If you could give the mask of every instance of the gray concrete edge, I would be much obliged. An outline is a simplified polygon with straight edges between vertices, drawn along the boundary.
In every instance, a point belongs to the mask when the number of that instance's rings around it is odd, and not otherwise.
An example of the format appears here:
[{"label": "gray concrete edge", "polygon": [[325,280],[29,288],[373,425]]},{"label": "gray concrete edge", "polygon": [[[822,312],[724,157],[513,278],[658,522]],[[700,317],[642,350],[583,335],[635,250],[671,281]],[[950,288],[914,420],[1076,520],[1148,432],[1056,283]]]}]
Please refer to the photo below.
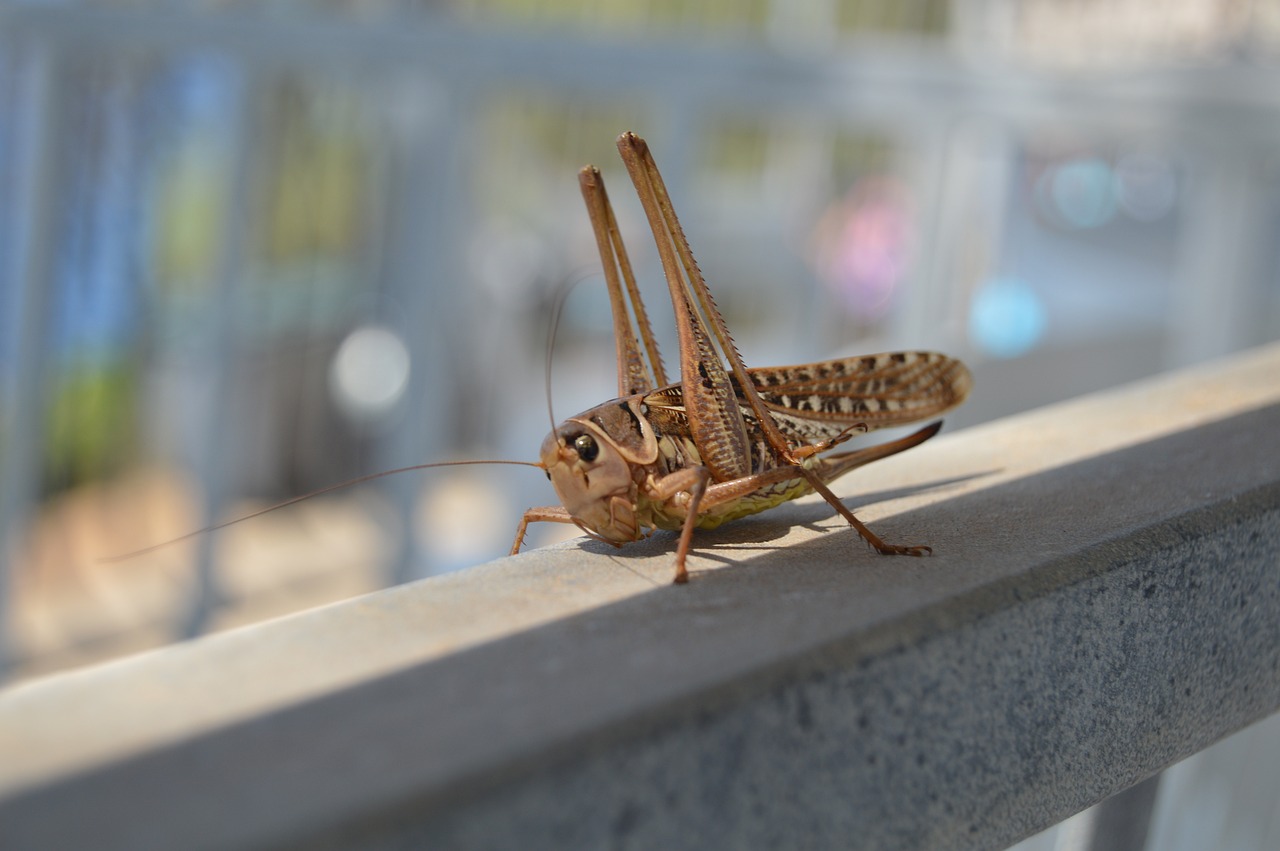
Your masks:
[{"label": "gray concrete edge", "polygon": [[[472,778],[435,802],[408,801],[357,824],[328,826],[304,845],[319,848],[473,848],[660,847],[961,849],[1005,847],[1121,791],[1280,708],[1280,483],[1213,505],[1046,565],[1057,582],[1034,590],[1012,579],[975,591],[964,604],[969,619],[957,622],[951,607],[919,612],[818,651],[799,666],[782,666],[598,733],[586,741],[509,765],[503,777]],[[1194,599],[1185,593],[1199,574],[1217,572],[1233,577]],[[1244,610],[1259,628],[1245,638],[1230,628],[1233,610]],[[1133,591],[1165,604],[1135,609],[1124,602]],[[1176,623],[1180,656],[1159,639]]]},{"label": "gray concrete edge", "polygon": [[[699,540],[699,566],[688,589],[644,586],[634,572],[670,577],[670,540],[655,539],[617,557],[593,544],[574,544],[0,693],[0,744],[40,741],[21,781],[11,760],[0,766],[0,847],[200,848],[239,847],[997,847],[1044,827],[1275,710],[1280,704],[1280,479],[1269,436],[1280,431],[1280,410],[1270,389],[1242,399],[1280,360],[1277,346],[1214,375],[1199,372],[963,433],[886,466],[877,476],[909,509],[877,520],[887,534],[929,529],[935,557],[904,561],[850,553],[847,536],[811,527],[830,514],[821,504],[794,505]],[[1068,460],[985,485],[982,471],[1041,451],[1041,442]],[[501,605],[505,633],[460,639],[487,604]],[[575,598],[581,606],[521,627],[509,619]],[[98,755],[44,769],[60,740]],[[1197,405],[1203,410],[1175,431],[1144,431],[1140,418],[1166,425]],[[1127,439],[1093,455],[1082,451],[1115,431]],[[1096,427],[1081,447],[1069,443],[1080,422]],[[1208,405],[1206,387],[1235,403]],[[118,753],[103,748],[122,736],[131,743]],[[355,679],[325,678],[348,664]],[[301,667],[310,692],[290,681]]]}]

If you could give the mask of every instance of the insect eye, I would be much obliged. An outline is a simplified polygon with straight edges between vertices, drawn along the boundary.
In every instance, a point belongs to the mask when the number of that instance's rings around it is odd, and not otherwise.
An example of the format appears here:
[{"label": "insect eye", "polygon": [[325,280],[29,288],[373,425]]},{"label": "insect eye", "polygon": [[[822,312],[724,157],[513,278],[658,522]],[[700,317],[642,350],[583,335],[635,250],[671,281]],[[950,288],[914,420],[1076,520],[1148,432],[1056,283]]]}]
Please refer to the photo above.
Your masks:
[{"label": "insect eye", "polygon": [[589,463],[595,460],[598,456],[599,452],[599,448],[593,437],[586,434],[578,436],[574,441],[574,447],[582,461]]}]

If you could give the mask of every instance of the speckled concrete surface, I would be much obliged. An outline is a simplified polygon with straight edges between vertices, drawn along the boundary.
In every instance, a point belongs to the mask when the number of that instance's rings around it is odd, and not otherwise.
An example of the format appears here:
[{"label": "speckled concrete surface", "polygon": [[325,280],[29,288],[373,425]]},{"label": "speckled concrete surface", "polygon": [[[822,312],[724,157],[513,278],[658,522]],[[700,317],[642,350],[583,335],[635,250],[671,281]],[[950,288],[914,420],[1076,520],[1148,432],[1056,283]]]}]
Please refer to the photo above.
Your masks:
[{"label": "speckled concrete surface", "polygon": [[1280,707],[1280,351],[1273,347],[1232,361],[961,432],[848,477],[838,491],[889,540],[935,546],[930,559],[890,559],[871,554],[819,504],[805,501],[699,538],[690,586],[668,586],[672,539],[667,535],[618,552],[588,542],[543,551],[0,694],[0,846],[130,848],[299,846],[368,848],[1001,847],[1106,796]]}]

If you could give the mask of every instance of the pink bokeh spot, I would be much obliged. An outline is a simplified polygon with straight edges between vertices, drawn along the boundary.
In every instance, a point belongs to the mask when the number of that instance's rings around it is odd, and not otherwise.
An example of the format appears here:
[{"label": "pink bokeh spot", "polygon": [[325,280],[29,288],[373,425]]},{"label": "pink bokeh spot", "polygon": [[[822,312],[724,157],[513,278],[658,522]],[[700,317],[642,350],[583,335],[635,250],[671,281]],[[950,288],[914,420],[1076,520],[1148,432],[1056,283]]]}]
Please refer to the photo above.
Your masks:
[{"label": "pink bokeh spot", "polygon": [[817,268],[820,277],[851,314],[871,319],[879,318],[888,312],[894,291],[907,271],[910,222],[902,192],[896,181],[883,177],[872,177],[858,182],[843,199],[827,211],[819,225]]}]

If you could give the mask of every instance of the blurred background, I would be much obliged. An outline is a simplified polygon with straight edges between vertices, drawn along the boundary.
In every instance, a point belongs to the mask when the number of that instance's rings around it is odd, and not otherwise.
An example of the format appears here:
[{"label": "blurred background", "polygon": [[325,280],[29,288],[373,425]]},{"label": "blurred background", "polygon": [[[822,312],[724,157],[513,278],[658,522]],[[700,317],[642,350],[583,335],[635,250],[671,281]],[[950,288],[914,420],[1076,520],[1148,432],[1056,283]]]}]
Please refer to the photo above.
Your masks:
[{"label": "blurred background", "polygon": [[[552,307],[569,286],[548,378],[558,418],[616,395],[608,305],[575,175],[585,162],[601,166],[671,363],[676,349],[659,267],[613,142],[627,128],[649,139],[692,244],[749,365],[777,365],[894,348],[929,347],[962,356],[975,369],[977,390],[950,427],[976,423],[1280,338],[1280,4],[1273,2],[1034,0],[716,0],[283,0],[267,2],[0,3],[0,659],[10,679],[56,671],[504,555],[522,510],[556,500],[538,471],[496,467],[437,470],[392,477],[116,562],[104,560],[341,480],[391,467],[458,458],[533,459],[550,420],[544,387]],[[532,546],[564,529],[534,529]]]}]

